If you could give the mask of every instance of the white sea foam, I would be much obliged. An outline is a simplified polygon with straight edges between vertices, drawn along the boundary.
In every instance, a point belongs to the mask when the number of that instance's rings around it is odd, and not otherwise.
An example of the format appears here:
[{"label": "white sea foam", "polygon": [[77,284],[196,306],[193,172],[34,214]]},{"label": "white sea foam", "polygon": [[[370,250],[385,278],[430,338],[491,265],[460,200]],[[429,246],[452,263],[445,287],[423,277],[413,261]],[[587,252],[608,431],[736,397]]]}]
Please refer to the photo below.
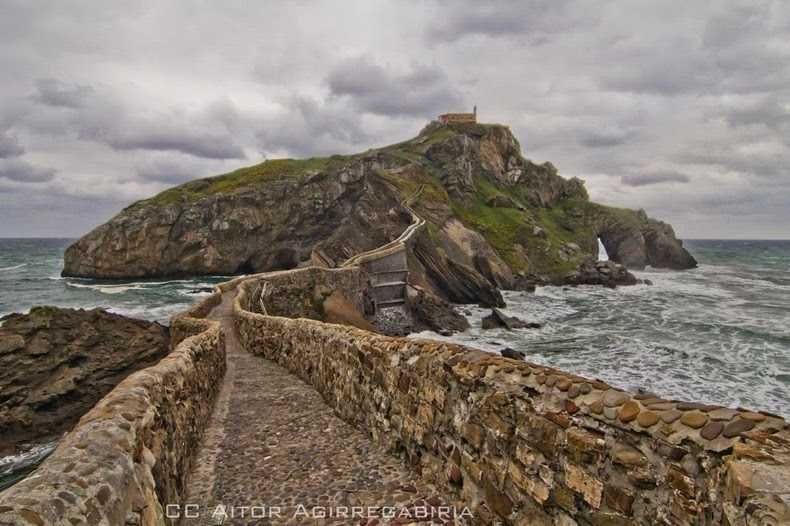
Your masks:
[{"label": "white sea foam", "polygon": [[21,268],[27,266],[27,263],[23,263],[18,265],[2,268],[0,268],[0,271],[7,271],[16,269]]},{"label": "white sea foam", "polygon": [[135,286],[110,286],[108,287],[101,287],[97,289],[100,292],[107,294],[120,294],[126,292],[130,290],[143,290],[145,287]]}]

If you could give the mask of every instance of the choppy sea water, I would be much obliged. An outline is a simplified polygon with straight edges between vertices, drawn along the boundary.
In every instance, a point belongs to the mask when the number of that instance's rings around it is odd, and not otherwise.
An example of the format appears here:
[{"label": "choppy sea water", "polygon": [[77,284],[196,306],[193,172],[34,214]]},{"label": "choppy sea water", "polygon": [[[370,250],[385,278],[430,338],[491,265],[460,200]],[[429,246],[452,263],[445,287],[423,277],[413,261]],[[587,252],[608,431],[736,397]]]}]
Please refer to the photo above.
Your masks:
[{"label": "choppy sea water", "polygon": [[686,271],[649,270],[634,273],[639,278],[652,280],[653,284],[612,289],[590,286],[573,288],[541,287],[534,293],[504,292],[507,314],[543,324],[541,329],[481,330],[481,320],[490,310],[464,306],[460,310],[467,313],[473,329],[447,338],[426,331],[418,336],[454,341],[496,353],[506,346],[527,352],[527,360],[603,381],[633,391],[641,389],[665,397],[736,407],[767,410],[790,418],[790,241],[744,241],[692,240],[684,244],[700,263],[699,268]]},{"label": "choppy sea water", "polygon": [[112,312],[167,324],[172,315],[191,306],[207,293],[198,291],[228,279],[227,277],[205,277],[178,279],[99,280],[59,277],[63,266],[63,254],[66,248],[74,240],[62,239],[0,239],[0,317],[13,312],[27,312],[32,306],[41,305],[82,308],[106,307]]}]

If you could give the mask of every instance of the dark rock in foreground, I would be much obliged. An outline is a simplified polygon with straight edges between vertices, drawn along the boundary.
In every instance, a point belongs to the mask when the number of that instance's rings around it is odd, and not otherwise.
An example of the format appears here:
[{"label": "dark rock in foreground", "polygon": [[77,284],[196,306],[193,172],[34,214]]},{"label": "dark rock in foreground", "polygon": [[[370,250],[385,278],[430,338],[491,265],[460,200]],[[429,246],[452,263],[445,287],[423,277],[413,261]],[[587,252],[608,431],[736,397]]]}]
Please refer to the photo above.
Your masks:
[{"label": "dark rock in foreground", "polygon": [[519,360],[526,360],[526,352],[516,350],[509,347],[507,347],[501,350],[500,349],[500,354],[504,357]]},{"label": "dark rock in foreground", "polygon": [[96,309],[86,311],[45,306],[32,308],[28,315],[13,314],[4,318],[0,333],[0,455],[13,454],[22,444],[47,442],[70,430],[89,409],[129,374],[154,364],[169,353],[169,330],[157,323],[133,319]]}]

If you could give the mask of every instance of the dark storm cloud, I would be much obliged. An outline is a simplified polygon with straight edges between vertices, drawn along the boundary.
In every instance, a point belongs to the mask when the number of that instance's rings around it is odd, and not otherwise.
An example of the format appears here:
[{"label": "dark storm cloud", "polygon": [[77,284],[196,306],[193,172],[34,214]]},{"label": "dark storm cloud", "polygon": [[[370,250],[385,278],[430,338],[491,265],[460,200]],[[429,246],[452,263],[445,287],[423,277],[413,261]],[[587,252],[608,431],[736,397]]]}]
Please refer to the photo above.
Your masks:
[{"label": "dark storm cloud", "polygon": [[4,178],[13,181],[28,183],[36,183],[47,182],[53,179],[55,171],[52,169],[33,165],[21,159],[16,158],[14,159],[4,159],[0,160],[0,178]]},{"label": "dark storm cloud", "polygon": [[412,63],[408,72],[396,73],[376,62],[371,56],[361,56],[339,62],[331,71],[326,80],[331,95],[335,97],[348,97],[352,102],[353,106],[364,112],[388,116],[430,116],[444,108],[454,108],[460,106],[463,99],[458,90],[440,67],[416,63]]},{"label": "dark storm cloud", "polygon": [[653,185],[672,182],[687,183],[691,181],[690,177],[680,172],[668,171],[656,171],[621,177],[622,184],[633,187],[637,187]]},{"label": "dark storm cloud", "polygon": [[7,132],[0,132],[0,159],[20,156],[26,152],[19,144],[17,137]]},{"label": "dark storm cloud", "polygon": [[93,93],[93,89],[89,86],[73,85],[67,84],[59,80],[50,78],[51,79],[39,79],[36,83],[36,92],[30,97],[34,102],[48,106],[76,109],[82,106],[87,98]]}]

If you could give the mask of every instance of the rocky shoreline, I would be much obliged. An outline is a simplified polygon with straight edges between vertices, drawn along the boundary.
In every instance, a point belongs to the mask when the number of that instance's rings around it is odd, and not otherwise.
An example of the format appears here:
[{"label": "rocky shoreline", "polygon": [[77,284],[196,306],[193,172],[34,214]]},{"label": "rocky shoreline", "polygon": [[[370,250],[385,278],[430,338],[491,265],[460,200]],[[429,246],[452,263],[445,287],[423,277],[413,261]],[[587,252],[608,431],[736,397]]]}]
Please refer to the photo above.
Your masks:
[{"label": "rocky shoreline", "polygon": [[129,318],[100,309],[85,310],[42,306],[32,308],[28,314],[12,314],[1,319],[0,334],[0,456],[10,455],[28,449],[28,444],[42,444],[59,438],[73,427],[82,416],[129,374],[156,363],[169,352],[169,329],[157,323]]}]

